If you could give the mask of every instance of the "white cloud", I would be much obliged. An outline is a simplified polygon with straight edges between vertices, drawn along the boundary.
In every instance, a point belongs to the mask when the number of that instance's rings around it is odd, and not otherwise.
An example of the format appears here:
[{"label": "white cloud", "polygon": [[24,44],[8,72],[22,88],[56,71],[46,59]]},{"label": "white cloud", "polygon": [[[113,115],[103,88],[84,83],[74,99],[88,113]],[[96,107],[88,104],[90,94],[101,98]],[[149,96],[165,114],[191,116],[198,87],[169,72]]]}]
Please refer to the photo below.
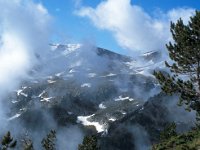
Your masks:
[{"label": "white cloud", "polygon": [[194,14],[195,10],[190,8],[176,8],[178,9],[173,9],[168,12],[167,15],[172,22],[176,22],[180,17],[182,18],[185,24],[187,24],[190,17]]},{"label": "white cloud", "polygon": [[39,53],[41,55],[46,54],[46,50],[48,49],[49,30],[49,26],[51,18],[46,9],[40,4],[33,3],[32,1],[20,0],[10,0],[8,1],[4,0],[0,0],[0,96],[4,95],[6,91],[12,90],[18,83],[22,78],[26,77],[27,73],[36,62],[35,53]]},{"label": "white cloud", "polygon": [[169,33],[170,20],[174,21],[181,17],[186,22],[194,11],[195,10],[187,8],[185,9],[182,8],[178,9],[173,9],[166,13],[160,13],[156,15],[159,17],[152,17],[139,6],[135,5],[131,5],[131,0],[107,0],[100,3],[96,8],[88,7],[83,7],[79,10],[75,12],[82,17],[88,17],[93,23],[96,27],[102,29],[110,31],[113,35],[121,47],[131,50],[138,51],[159,50],[165,48],[165,44],[171,39],[170,31]]}]

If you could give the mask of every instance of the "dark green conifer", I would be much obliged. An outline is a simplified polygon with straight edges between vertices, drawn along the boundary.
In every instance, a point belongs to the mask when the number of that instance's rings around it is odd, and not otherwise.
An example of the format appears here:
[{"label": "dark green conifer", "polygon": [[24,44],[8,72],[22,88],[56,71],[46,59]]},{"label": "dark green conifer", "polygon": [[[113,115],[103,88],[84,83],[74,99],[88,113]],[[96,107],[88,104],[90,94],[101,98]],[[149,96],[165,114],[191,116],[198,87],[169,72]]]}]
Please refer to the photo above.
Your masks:
[{"label": "dark green conifer", "polygon": [[31,140],[27,138],[25,139],[23,139],[23,150],[34,150],[33,144],[32,140]]},{"label": "dark green conifer", "polygon": [[99,150],[97,137],[93,135],[91,136],[85,136],[83,140],[83,143],[81,144],[79,144],[78,150]]},{"label": "dark green conifer", "polygon": [[176,128],[176,124],[174,122],[169,124],[168,124],[160,134],[160,140],[162,141],[167,140],[174,136],[177,136]]},{"label": "dark green conifer", "polygon": [[49,134],[47,134],[46,138],[43,139],[41,143],[42,143],[43,148],[46,150],[56,150],[55,145],[56,135],[56,131],[55,130],[51,130]]},{"label": "dark green conifer", "polygon": [[196,11],[194,15],[190,19],[189,24],[184,24],[182,19],[180,19],[175,23],[171,23],[171,31],[174,42],[170,42],[166,46],[169,52],[169,56],[173,62],[171,63],[165,62],[166,66],[170,69],[170,74],[164,72],[158,71],[160,72],[154,72],[155,77],[156,77],[161,85],[162,90],[167,93],[172,95],[173,94],[178,94],[180,98],[180,105],[185,104],[188,110],[192,109],[197,111],[197,119],[199,118],[200,112],[200,11]]},{"label": "dark green conifer", "polygon": [[14,149],[16,147],[17,143],[17,141],[12,139],[14,138],[12,137],[11,136],[11,135],[9,131],[7,133],[3,138],[1,143],[2,145],[1,149],[4,150],[10,149]]}]

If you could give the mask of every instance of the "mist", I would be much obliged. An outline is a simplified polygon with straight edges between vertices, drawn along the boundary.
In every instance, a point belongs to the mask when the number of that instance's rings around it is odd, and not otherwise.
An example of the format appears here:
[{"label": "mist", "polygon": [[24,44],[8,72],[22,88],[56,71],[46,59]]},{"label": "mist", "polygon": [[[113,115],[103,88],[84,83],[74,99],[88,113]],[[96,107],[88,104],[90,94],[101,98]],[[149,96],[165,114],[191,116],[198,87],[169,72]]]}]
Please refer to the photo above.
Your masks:
[{"label": "mist", "polygon": [[6,1],[4,0],[0,0],[0,24],[1,28],[0,33],[0,60],[1,58],[0,67],[0,73],[1,71],[0,80],[0,95],[3,96],[3,94],[14,89],[19,84],[20,80],[27,77],[27,72],[38,62],[35,56],[37,52],[42,56],[44,56],[48,49],[48,44],[51,32],[50,31],[51,17],[46,9],[40,4],[36,4],[31,1],[17,0]]},{"label": "mist", "polygon": [[[90,115],[91,111],[96,112],[101,102],[112,101],[120,96],[126,96],[133,97],[142,103],[146,102],[152,97],[160,93],[160,88],[151,73],[156,68],[160,67],[160,63],[153,66],[149,66],[148,72],[136,71],[136,69],[144,66],[144,63],[149,65],[152,61],[141,59],[141,53],[152,50],[158,51],[167,57],[163,50],[165,49],[164,45],[171,39],[169,28],[170,21],[175,21],[181,16],[186,23],[195,10],[191,8],[181,8],[173,9],[167,12],[159,12],[156,17],[149,14],[139,6],[131,5],[130,0],[107,0],[102,2],[95,8],[83,6],[81,0],[76,1],[76,14],[81,17],[86,17],[99,29],[109,31],[120,46],[127,51],[127,56],[123,56],[126,60],[118,58],[117,54],[111,54],[106,51],[100,51],[95,42],[84,40],[74,47],[71,45],[50,44],[54,30],[53,17],[41,3],[36,3],[32,0],[0,0],[0,105],[0,124],[1,128],[0,135],[5,134],[9,129],[15,138],[28,134],[33,141],[35,148],[41,149],[41,139],[52,129],[57,130],[57,138],[56,145],[58,149],[63,149],[76,150],[78,146],[82,141],[86,132],[76,123],[75,116],[82,115]],[[178,109],[176,105],[177,101],[163,103],[171,112],[168,117],[168,121],[183,122],[186,117],[186,125],[188,120],[192,122],[191,127],[194,121],[195,112],[187,114],[183,108]],[[136,125],[128,128],[136,140],[133,142],[138,150],[144,150],[149,148],[150,143],[147,131],[141,125]],[[16,104],[16,109],[9,105],[12,98],[12,96],[18,100],[18,95],[25,104]],[[59,103],[60,101],[62,106],[50,109],[52,103]],[[54,117],[52,111],[58,112],[58,118]],[[74,120],[72,124],[67,124],[67,119]],[[63,125],[58,124],[64,115]],[[20,95],[20,89],[28,92]],[[127,66],[127,62],[134,63]],[[98,97],[100,92],[104,96]],[[24,119],[17,119],[21,115]],[[29,82],[27,88],[24,84]],[[76,113],[71,112],[77,108]],[[128,56],[135,57],[135,60]],[[10,94],[15,92],[15,96]],[[53,87],[57,83],[57,87]],[[64,106],[67,110],[63,110]],[[71,50],[66,51],[67,48]],[[32,87],[36,89],[31,90]],[[18,107],[22,109],[17,110]],[[87,108],[90,110],[83,110]],[[118,16],[117,18],[112,16]]]},{"label": "mist", "polygon": [[[50,55],[50,48],[49,44],[51,40],[52,35],[53,21],[53,17],[49,13],[47,9],[40,3],[36,3],[32,0],[26,1],[28,0],[0,0],[0,69],[0,123],[1,129],[0,133],[1,137],[10,129],[12,135],[18,140],[19,146],[21,141],[20,137],[24,138],[27,133],[33,142],[35,148],[40,149],[41,141],[52,128],[58,131],[57,135],[59,144],[58,147],[65,147],[67,142],[67,148],[73,150],[77,149],[77,145],[82,142],[83,135],[79,129],[74,127],[70,127],[61,131],[59,130],[55,120],[52,118],[50,113],[40,111],[40,117],[37,113],[29,114],[31,119],[41,120],[42,116],[44,121],[49,123],[42,122],[38,122],[40,126],[34,131],[26,126],[23,121],[16,121],[9,118],[12,113],[10,107],[7,103],[11,100],[7,98],[7,94],[8,94],[19,88],[21,82],[29,79],[34,77],[29,73],[34,71],[36,66],[37,66],[41,63],[45,63]],[[41,105],[35,103],[33,109],[37,109],[36,112],[41,109]],[[74,134],[74,137],[70,136]],[[5,102],[6,99],[8,102]]]},{"label": "mist", "polygon": [[[46,9],[40,4],[36,4],[31,1],[15,0],[8,1],[0,0],[0,61],[0,73],[1,71],[0,78],[0,113],[1,127],[5,126],[7,123],[6,112],[7,114],[8,109],[5,105],[2,100],[6,95],[8,93],[17,88],[21,80],[28,77],[28,71],[38,62],[34,54],[38,52],[45,53],[47,46],[49,34],[49,26],[51,18]],[[38,37],[37,39],[34,37]]]}]

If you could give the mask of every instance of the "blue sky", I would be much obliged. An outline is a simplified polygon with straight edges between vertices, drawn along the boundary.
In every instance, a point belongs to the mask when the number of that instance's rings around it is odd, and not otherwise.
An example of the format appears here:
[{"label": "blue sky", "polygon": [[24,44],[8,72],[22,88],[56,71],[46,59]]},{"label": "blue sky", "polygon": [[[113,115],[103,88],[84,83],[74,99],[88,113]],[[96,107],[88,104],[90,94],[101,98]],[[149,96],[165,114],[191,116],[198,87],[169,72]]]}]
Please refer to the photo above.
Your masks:
[{"label": "blue sky", "polygon": [[[116,39],[114,34],[107,29],[98,28],[94,24],[89,17],[81,17],[74,13],[83,7],[90,7],[95,9],[103,0],[82,0],[80,5],[77,6],[76,3],[79,0],[36,0],[34,1],[42,3],[49,12],[53,17],[54,21],[56,36],[56,41],[63,42],[72,42],[91,41],[97,44],[96,45],[122,53],[124,53],[123,49],[125,49]],[[132,0],[130,5],[136,5],[142,8],[144,12],[151,16],[156,16],[156,12],[160,12],[165,13],[173,9],[180,8],[190,8],[199,9],[199,0],[161,0],[163,1],[155,0]]]}]

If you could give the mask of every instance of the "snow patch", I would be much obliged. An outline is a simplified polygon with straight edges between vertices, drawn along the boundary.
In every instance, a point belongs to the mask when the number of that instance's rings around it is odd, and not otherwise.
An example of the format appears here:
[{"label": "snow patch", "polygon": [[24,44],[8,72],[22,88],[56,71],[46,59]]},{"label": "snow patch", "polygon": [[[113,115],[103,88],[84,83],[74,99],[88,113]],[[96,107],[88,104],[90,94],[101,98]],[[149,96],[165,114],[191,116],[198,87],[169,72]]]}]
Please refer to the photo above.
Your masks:
[{"label": "snow patch", "polygon": [[24,97],[28,97],[28,95],[22,92],[20,94],[24,96]]},{"label": "snow patch", "polygon": [[151,55],[157,51],[150,51],[145,53],[144,53],[140,56],[146,57],[150,55]]},{"label": "snow patch", "polygon": [[134,99],[133,98],[129,98],[129,101],[134,101]]},{"label": "snow patch", "polygon": [[101,103],[100,105],[99,103],[99,108],[102,109],[106,109],[107,107]]},{"label": "snow patch", "polygon": [[136,66],[136,61],[130,61],[132,62],[128,62],[124,63],[130,68],[128,69],[132,69],[130,70],[134,69]]},{"label": "snow patch", "polygon": [[64,72],[60,72],[60,73],[55,74],[55,76],[59,77],[64,74]]},{"label": "snow patch", "polygon": [[78,49],[80,49],[81,45],[82,44],[67,44],[66,47],[67,45],[66,50],[64,50],[62,54],[66,56],[75,51]]},{"label": "snow patch", "polygon": [[77,72],[73,69],[70,69],[69,72],[70,73],[74,73]]},{"label": "snow patch", "polygon": [[125,100],[134,101],[134,99],[129,97],[125,97],[119,96],[119,98],[116,98],[115,101],[124,101]]},{"label": "snow patch", "polygon": [[14,100],[10,101],[14,104],[20,101]]},{"label": "snow patch", "polygon": [[39,101],[44,102],[50,102],[50,100],[54,97],[44,98],[44,97]]},{"label": "snow patch", "polygon": [[112,77],[118,75],[116,74],[110,73],[104,76],[100,76],[103,77]]},{"label": "snow patch", "polygon": [[42,97],[42,95],[46,93],[44,90],[42,93],[38,95],[38,97]]},{"label": "snow patch", "polygon": [[85,83],[81,85],[82,89],[84,87],[86,87],[90,88],[91,87],[91,83]]},{"label": "snow patch", "polygon": [[21,116],[21,115],[22,114],[18,113],[8,119],[8,121],[15,119]]},{"label": "snow patch", "polygon": [[22,95],[26,97],[27,97],[29,96],[22,91],[24,90],[28,87],[24,86],[26,87],[21,87],[23,88],[16,91],[17,92],[17,96]]},{"label": "snow patch", "polygon": [[113,121],[112,122],[116,121],[116,118],[110,118],[109,121]]},{"label": "snow patch", "polygon": [[68,44],[64,45],[60,44],[50,44],[52,52],[53,51],[57,51],[58,50],[62,52],[62,55],[66,55],[65,56],[77,50],[78,49],[80,49],[82,45],[80,44]]},{"label": "snow patch", "polygon": [[47,80],[47,82],[51,84],[56,82],[57,81],[51,80]]},{"label": "snow patch", "polygon": [[19,97],[20,93],[24,90],[21,89],[19,90],[17,90],[17,94]]},{"label": "snow patch", "polygon": [[95,115],[93,114],[94,115],[86,116],[78,116],[77,118],[77,122],[79,122],[83,124],[85,126],[95,126],[96,129],[98,133],[103,132],[107,131],[106,130],[105,126],[101,124],[98,122],[91,122],[87,120],[91,117]]},{"label": "snow patch", "polygon": [[144,110],[144,108],[143,106],[140,110],[140,111]]},{"label": "snow patch", "polygon": [[120,112],[124,115],[128,114],[124,111]]}]

